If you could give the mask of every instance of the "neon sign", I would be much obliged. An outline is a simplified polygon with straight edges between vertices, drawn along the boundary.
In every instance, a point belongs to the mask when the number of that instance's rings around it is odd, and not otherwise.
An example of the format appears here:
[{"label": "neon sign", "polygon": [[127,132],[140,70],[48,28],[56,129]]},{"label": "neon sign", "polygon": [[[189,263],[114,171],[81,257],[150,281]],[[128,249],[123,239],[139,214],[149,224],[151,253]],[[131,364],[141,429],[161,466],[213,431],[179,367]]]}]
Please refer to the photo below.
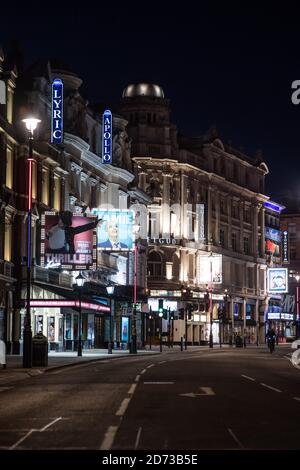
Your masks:
[{"label": "neon sign", "polygon": [[63,84],[62,80],[57,78],[53,80],[52,87],[52,98],[51,121],[51,143],[58,144],[63,143]]},{"label": "neon sign", "polygon": [[111,164],[112,162],[112,114],[110,110],[106,110],[103,114],[102,125],[102,163],[107,164]]}]

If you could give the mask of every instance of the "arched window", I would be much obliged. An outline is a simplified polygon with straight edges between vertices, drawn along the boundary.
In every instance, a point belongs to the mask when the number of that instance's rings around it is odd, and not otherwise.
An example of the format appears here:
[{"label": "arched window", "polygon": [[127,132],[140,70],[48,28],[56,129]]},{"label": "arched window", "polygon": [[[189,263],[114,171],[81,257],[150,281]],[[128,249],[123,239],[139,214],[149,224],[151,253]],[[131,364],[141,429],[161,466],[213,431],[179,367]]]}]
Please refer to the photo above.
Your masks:
[{"label": "arched window", "polygon": [[148,265],[148,275],[151,276],[162,276],[162,270],[163,272],[162,265],[162,258],[158,251],[153,251],[149,253],[147,265]]}]

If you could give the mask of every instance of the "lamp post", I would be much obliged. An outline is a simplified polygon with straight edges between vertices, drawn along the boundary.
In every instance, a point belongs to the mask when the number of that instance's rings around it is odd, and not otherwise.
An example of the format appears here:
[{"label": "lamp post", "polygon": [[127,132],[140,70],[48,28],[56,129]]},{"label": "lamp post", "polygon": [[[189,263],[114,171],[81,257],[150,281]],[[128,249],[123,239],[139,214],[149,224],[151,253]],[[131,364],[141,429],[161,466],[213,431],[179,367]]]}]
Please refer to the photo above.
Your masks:
[{"label": "lamp post", "polygon": [[33,134],[41,120],[32,117],[21,120],[23,121],[28,131],[28,156],[27,160],[28,164],[28,201],[27,224],[27,282],[26,305],[26,311],[23,334],[23,368],[32,368],[32,340],[31,317],[30,305],[31,289],[31,244],[32,222],[32,167],[34,162],[33,153]]},{"label": "lamp post", "polygon": [[209,256],[210,266],[210,327],[209,344],[209,348],[213,348],[213,306],[212,296],[213,276],[212,266],[213,260],[213,255],[211,251]]},{"label": "lamp post", "polygon": [[130,353],[136,354],[137,352],[137,338],[136,317],[136,313],[137,291],[137,268],[138,246],[138,240],[137,235],[139,231],[140,227],[137,223],[133,225],[133,230],[135,235],[134,250],[134,275],[133,298],[133,309],[132,322],[131,333],[132,339],[131,344]]},{"label": "lamp post", "polygon": [[[112,301],[110,301],[110,308],[109,327],[109,335],[108,350],[108,354],[112,354],[112,345],[113,341],[112,334],[113,330],[112,321]],[[107,292],[109,295],[113,295],[115,287],[112,285],[110,285],[106,287]]]},{"label": "lamp post", "polygon": [[171,315],[172,327],[172,340],[171,345],[172,343],[172,349],[174,345],[174,313],[173,311]]},{"label": "lamp post", "polygon": [[79,324],[78,341],[77,352],[77,356],[81,357],[82,355],[82,320],[81,301],[82,289],[84,285],[86,279],[83,277],[81,271],[78,276],[75,278],[76,284],[78,290],[79,304]]},{"label": "lamp post", "polygon": [[152,348],[152,320],[153,316],[152,315],[152,311],[151,307],[150,307],[149,320],[149,334],[150,332],[149,339],[149,345],[151,351]]},{"label": "lamp post", "polygon": [[160,352],[162,352],[162,322],[163,312],[159,312],[160,323],[159,327],[160,331]]},{"label": "lamp post", "polygon": [[300,335],[300,325],[299,306],[299,285],[300,276],[297,274],[295,277],[297,283],[296,288],[296,340]]},{"label": "lamp post", "polygon": [[[228,289],[226,289],[225,288],[223,297],[224,301],[224,305],[223,322],[223,343],[224,341],[224,325],[226,319],[226,324],[229,324],[228,311],[228,300],[229,298]],[[230,336],[229,340],[229,344],[232,344],[232,337]],[[230,339],[231,337],[231,341]]]}]

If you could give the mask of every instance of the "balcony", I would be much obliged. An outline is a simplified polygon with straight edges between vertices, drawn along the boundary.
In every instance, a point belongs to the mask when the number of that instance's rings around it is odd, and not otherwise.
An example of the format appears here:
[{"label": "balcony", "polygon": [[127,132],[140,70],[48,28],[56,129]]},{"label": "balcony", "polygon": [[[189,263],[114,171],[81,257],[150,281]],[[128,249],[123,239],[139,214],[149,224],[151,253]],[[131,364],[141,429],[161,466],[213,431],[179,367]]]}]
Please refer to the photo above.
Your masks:
[{"label": "balcony", "polygon": [[[46,269],[38,266],[34,266],[32,270],[32,278],[33,282],[37,282],[65,288],[72,289],[72,276],[69,274],[50,269]],[[24,265],[23,270],[23,278],[25,281],[27,274],[26,268]]]},{"label": "balcony", "polygon": [[14,274],[14,264],[10,262],[6,261],[0,260],[0,275],[2,275],[8,278],[12,278]]}]

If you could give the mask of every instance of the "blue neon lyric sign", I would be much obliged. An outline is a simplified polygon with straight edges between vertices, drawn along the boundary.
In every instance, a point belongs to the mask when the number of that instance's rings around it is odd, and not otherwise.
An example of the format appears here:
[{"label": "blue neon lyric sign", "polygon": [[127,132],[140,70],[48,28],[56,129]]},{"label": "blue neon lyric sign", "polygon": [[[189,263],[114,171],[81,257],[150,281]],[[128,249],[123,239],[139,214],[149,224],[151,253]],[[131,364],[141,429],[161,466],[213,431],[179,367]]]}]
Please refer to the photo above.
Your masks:
[{"label": "blue neon lyric sign", "polygon": [[51,120],[51,143],[58,144],[63,143],[63,83],[61,79],[55,78],[52,84],[52,97]]},{"label": "blue neon lyric sign", "polygon": [[110,110],[105,110],[103,114],[102,125],[102,163],[107,164],[111,164],[112,162],[112,114]]}]

